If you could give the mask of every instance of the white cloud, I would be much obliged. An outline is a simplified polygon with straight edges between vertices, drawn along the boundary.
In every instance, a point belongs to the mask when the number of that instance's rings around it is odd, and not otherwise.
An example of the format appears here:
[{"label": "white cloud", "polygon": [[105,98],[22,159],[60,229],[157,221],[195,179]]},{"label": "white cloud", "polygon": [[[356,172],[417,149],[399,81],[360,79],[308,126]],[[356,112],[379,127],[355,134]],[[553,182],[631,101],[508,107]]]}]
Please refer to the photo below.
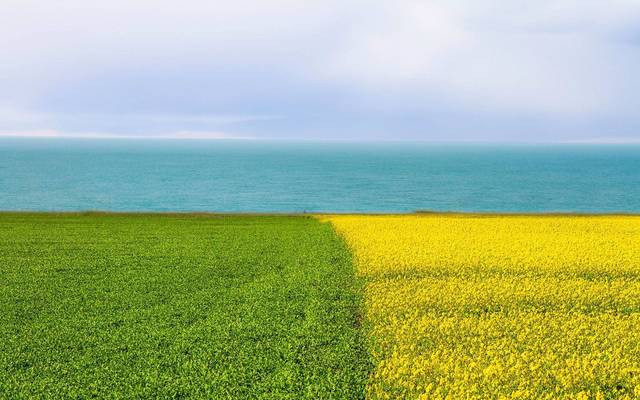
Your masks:
[{"label": "white cloud", "polygon": [[622,89],[621,80],[627,82],[636,65],[624,59],[630,56],[640,62],[637,50],[616,42],[613,32],[628,23],[635,11],[636,19],[640,22],[640,3],[595,1],[580,3],[566,1],[554,2],[446,2],[440,1],[424,2],[411,1],[387,6],[386,10],[361,22],[346,42],[330,60],[329,78],[358,83],[366,90],[404,91],[415,95],[426,94],[473,109],[519,110],[533,113],[588,114],[609,112],[622,106],[616,102]]},{"label": "white cloud", "polygon": [[[82,119],[99,131],[104,120],[119,118],[124,124],[198,124],[198,129],[217,131],[219,124],[269,122],[287,115],[273,116],[272,92],[266,91],[263,98],[249,90],[211,85],[211,96],[218,99],[233,98],[237,104],[251,103],[251,107],[222,113],[218,110],[189,109],[189,96],[175,116],[153,108],[154,104],[132,102],[130,117],[101,110],[99,101],[82,110],[66,109],[62,101],[76,90],[87,90],[86,82],[108,81],[112,85],[105,96],[128,98],[132,87],[117,85],[119,77],[147,76],[159,71],[199,72],[195,80],[204,82],[219,68],[238,77],[235,85],[243,86],[243,74],[258,74],[252,82],[271,79],[263,70],[276,70],[284,77],[281,91],[294,93],[301,101],[281,105],[291,113],[298,113],[297,104],[338,104],[342,110],[374,115],[381,110],[400,115],[437,108],[475,113],[545,115],[554,117],[634,116],[640,99],[640,81],[635,70],[640,63],[639,47],[632,40],[640,40],[640,2],[636,0],[490,0],[356,1],[236,0],[231,2],[196,0],[122,0],[100,1],[72,0],[5,0],[0,3],[0,106],[0,128],[10,126],[32,129],[53,126],[62,129],[72,121]],[[174,91],[189,90],[189,85],[180,86],[181,73],[159,74],[151,84],[164,86],[163,76],[170,76]],[[50,104],[59,92],[65,92],[60,103]],[[319,87],[328,99],[315,100]],[[196,98],[199,107],[209,99]]]},{"label": "white cloud", "polygon": [[64,133],[55,130],[47,129],[42,129],[40,130],[34,130],[22,131],[24,130],[16,131],[0,131],[0,137],[41,137],[52,138],[63,137]]},{"label": "white cloud", "polygon": [[182,131],[140,135],[134,135],[118,134],[95,132],[76,132],[72,133],[53,129],[42,129],[40,130],[16,130],[0,131],[0,137],[27,138],[74,138],[97,139],[169,139],[190,140],[209,140],[232,139],[238,140],[251,139],[255,137],[247,136],[242,136],[221,132],[197,131]]}]

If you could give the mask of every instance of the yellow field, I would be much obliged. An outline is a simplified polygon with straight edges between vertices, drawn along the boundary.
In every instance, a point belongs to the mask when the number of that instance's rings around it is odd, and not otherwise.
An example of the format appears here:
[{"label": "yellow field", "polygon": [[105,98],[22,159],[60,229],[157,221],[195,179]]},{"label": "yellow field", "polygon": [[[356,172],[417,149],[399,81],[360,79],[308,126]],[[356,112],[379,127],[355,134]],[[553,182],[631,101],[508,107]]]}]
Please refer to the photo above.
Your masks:
[{"label": "yellow field", "polygon": [[376,366],[368,388],[369,398],[440,398],[463,399],[507,398],[640,399],[640,216],[518,216],[412,215],[408,216],[336,216],[328,217],[353,250],[360,275],[365,278],[365,312]]}]

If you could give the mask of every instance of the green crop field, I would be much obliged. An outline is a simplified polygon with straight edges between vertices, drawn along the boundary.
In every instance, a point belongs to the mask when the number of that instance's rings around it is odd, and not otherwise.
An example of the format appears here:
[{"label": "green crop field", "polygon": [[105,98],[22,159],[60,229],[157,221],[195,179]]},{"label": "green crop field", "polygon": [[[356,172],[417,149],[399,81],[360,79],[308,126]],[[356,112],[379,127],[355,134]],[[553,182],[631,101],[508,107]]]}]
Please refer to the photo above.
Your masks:
[{"label": "green crop field", "polygon": [[0,213],[0,398],[269,398],[280,399],[321,398],[362,398],[370,364],[358,327],[359,287],[353,273],[349,251],[328,225],[306,217],[156,215],[40,214]]}]

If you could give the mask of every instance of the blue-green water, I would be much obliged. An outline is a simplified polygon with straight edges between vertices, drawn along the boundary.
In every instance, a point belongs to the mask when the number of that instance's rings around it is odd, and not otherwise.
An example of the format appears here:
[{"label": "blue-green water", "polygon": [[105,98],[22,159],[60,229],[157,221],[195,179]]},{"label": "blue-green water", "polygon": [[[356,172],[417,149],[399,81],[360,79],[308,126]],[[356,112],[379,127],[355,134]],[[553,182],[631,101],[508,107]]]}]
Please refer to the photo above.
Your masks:
[{"label": "blue-green water", "polygon": [[494,211],[517,212],[521,211],[640,212],[640,146],[614,145],[439,145],[420,143],[301,143],[253,141],[91,140],[50,139],[0,139],[0,210],[247,211],[266,211],[405,212],[419,210]]}]

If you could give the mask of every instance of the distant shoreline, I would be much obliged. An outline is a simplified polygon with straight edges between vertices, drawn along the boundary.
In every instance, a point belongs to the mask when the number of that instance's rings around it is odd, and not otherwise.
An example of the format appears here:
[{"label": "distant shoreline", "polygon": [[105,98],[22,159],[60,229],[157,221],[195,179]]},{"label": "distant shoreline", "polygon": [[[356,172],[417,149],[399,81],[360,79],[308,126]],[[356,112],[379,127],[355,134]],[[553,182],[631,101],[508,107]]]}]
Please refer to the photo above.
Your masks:
[{"label": "distant shoreline", "polygon": [[81,216],[85,215],[90,216],[108,215],[121,216],[176,216],[213,217],[236,216],[272,216],[281,217],[320,216],[334,215],[355,216],[401,216],[410,215],[433,216],[487,217],[519,216],[542,217],[546,216],[553,217],[604,217],[627,216],[640,217],[640,212],[557,212],[553,211],[529,212],[481,212],[420,210],[409,212],[305,212],[281,212],[223,211],[119,211],[97,210],[59,211],[6,210],[0,210],[0,216],[11,215],[26,215],[33,214],[70,216],[75,215]]}]

